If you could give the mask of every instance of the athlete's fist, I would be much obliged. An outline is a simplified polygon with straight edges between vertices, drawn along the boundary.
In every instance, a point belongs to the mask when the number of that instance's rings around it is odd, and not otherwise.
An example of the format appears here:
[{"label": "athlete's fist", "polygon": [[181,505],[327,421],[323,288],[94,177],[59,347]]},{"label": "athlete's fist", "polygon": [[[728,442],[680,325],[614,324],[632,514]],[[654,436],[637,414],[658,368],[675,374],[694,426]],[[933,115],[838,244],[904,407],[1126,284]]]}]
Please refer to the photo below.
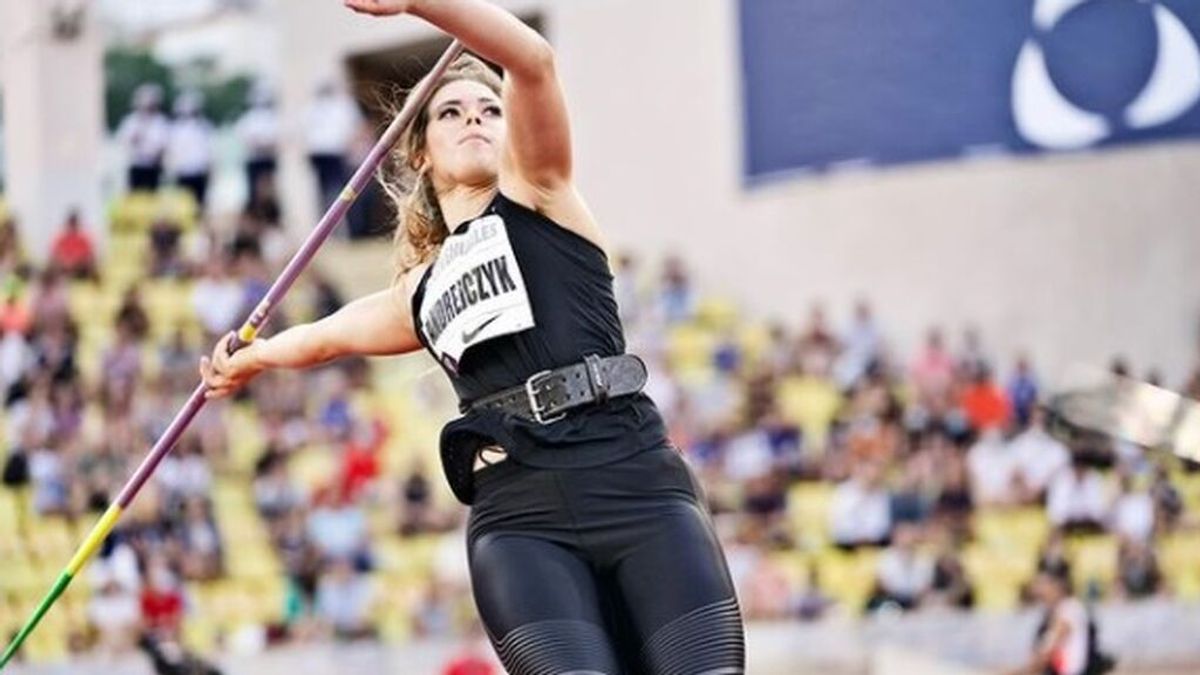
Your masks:
[{"label": "athlete's fist", "polygon": [[343,0],[344,6],[358,13],[380,16],[389,16],[410,12],[417,0]]},{"label": "athlete's fist", "polygon": [[211,357],[201,357],[200,373],[207,387],[206,398],[220,398],[235,392],[260,373],[263,369],[252,352],[257,343],[253,342],[231,355],[228,353],[232,332],[221,339],[215,347]]}]

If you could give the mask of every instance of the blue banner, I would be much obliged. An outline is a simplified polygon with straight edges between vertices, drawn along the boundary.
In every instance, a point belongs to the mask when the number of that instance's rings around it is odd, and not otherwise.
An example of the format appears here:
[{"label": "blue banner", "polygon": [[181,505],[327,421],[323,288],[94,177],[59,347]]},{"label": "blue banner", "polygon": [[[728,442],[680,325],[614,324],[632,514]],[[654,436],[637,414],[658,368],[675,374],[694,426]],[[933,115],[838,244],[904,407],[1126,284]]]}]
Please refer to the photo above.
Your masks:
[{"label": "blue banner", "polygon": [[1200,134],[1200,0],[740,0],[740,16],[746,177],[752,181],[803,171],[862,165],[881,165],[984,154],[1074,150]]}]

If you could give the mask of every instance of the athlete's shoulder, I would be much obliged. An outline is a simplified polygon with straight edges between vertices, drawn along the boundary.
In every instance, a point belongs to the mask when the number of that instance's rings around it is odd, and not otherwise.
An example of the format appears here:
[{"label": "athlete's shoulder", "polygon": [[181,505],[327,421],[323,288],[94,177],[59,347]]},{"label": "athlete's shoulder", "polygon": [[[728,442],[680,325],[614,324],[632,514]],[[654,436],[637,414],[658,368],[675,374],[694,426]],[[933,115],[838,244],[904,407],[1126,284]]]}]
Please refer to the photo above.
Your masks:
[{"label": "athlete's shoulder", "polygon": [[547,222],[579,237],[599,249],[608,258],[608,249],[607,242],[597,222],[583,198],[573,183],[568,183],[553,189],[537,188],[526,184],[522,181],[502,181],[501,190],[501,198],[517,207],[533,214]]}]

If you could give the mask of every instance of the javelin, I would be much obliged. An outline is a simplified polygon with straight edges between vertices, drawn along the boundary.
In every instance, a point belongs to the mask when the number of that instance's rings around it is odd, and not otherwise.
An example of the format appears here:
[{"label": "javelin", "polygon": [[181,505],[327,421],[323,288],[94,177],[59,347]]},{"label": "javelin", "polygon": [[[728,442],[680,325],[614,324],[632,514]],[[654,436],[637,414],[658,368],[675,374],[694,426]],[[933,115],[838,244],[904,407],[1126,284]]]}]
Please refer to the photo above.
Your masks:
[{"label": "javelin", "polygon": [[[335,202],[327,211],[242,326],[233,336],[228,346],[231,354],[252,342],[263,324],[345,214],[353,202],[370,181],[386,155],[431,96],[434,87],[464,48],[456,39],[442,55],[430,73],[407,98],[405,104],[355,172]],[[99,547],[161,461],[171,450],[205,403],[206,384],[201,382],[176,416],[77,550],[50,590],[0,657],[0,671],[10,661],[47,612]]]}]

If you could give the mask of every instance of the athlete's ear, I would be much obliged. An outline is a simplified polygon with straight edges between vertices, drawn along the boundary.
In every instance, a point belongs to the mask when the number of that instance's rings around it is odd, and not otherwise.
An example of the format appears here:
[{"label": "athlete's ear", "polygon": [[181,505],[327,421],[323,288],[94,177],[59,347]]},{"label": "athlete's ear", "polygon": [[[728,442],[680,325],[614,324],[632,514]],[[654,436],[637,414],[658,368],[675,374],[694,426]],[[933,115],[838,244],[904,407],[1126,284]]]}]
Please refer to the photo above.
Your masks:
[{"label": "athlete's ear", "polygon": [[415,172],[420,173],[425,171],[429,168],[428,165],[427,153],[422,150],[415,153],[408,158],[408,163],[409,169]]}]

